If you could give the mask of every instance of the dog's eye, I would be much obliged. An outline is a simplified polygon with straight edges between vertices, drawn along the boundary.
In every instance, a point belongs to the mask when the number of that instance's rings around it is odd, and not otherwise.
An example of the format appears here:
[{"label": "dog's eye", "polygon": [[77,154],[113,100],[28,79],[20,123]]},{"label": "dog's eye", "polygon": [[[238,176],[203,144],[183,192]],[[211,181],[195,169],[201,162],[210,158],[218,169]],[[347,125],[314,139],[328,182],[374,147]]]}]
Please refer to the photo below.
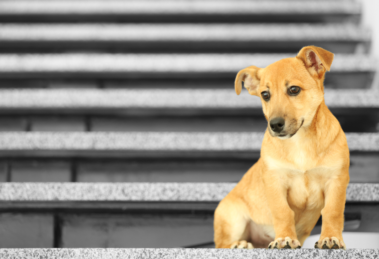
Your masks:
[{"label": "dog's eye", "polygon": [[293,86],[288,89],[288,94],[292,96],[298,95],[301,89],[299,89],[301,88],[297,86]]},{"label": "dog's eye", "polygon": [[270,99],[270,93],[268,91],[265,91],[261,92],[261,94],[264,100],[267,101]]}]

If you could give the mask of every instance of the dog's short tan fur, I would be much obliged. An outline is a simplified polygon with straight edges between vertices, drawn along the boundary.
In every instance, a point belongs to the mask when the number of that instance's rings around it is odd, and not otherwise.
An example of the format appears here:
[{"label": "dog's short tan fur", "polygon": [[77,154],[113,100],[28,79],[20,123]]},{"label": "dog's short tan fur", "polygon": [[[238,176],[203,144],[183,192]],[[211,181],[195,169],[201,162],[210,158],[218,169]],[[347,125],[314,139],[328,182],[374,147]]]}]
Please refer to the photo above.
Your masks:
[{"label": "dog's short tan fur", "polygon": [[[265,133],[261,150],[261,158],[248,171],[237,185],[220,203],[215,212],[214,229],[214,239],[217,248],[299,248],[310,234],[321,214],[322,216],[322,229],[320,238],[314,247],[323,248],[346,248],[342,236],[346,190],[349,180],[349,152],[345,135],[338,121],[325,105],[323,84],[325,72],[330,70],[334,55],[318,46],[303,47],[296,57],[283,59],[263,68],[252,66],[241,70],[237,75],[235,82],[235,91],[240,94],[243,82],[250,94],[259,96],[262,100],[263,112],[268,122],[274,118],[281,117],[285,119],[284,132],[287,136],[279,136],[268,127]],[[297,96],[290,96],[287,91],[292,86],[298,86],[302,89]],[[267,90],[272,97],[266,103],[261,94]]]}]

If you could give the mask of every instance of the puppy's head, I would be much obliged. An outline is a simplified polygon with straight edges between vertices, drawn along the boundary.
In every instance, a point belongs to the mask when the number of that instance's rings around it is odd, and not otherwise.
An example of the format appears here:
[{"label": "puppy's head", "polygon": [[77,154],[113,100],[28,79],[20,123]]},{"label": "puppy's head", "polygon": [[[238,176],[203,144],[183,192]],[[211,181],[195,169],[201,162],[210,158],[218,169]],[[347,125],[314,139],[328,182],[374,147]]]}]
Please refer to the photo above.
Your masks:
[{"label": "puppy's head", "polygon": [[296,57],[283,59],[276,62],[264,68],[260,68],[253,66],[248,67],[238,72],[235,81],[235,90],[237,94],[241,93],[243,81],[245,87],[251,95],[255,95],[260,97],[262,101],[263,111],[268,123],[268,130],[273,137],[278,137],[281,139],[286,139],[294,136],[301,127],[306,127],[310,125],[319,106],[324,99],[324,93],[323,84],[325,72],[329,71],[335,54],[321,48],[313,46],[308,46],[301,49]]}]

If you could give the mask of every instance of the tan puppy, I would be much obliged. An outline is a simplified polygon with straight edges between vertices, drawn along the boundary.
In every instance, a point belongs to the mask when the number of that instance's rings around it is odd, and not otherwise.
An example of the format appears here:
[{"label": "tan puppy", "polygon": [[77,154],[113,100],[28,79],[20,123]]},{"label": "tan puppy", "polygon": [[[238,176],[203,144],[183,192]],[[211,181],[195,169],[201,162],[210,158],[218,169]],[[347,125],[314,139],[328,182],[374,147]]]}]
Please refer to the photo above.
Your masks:
[{"label": "tan puppy", "polygon": [[334,54],[316,46],[303,47],[296,57],[283,59],[263,68],[252,66],[242,70],[236,75],[235,86],[236,93],[240,94],[243,82],[250,94],[259,96],[262,100],[263,111],[268,123],[261,149],[261,158],[253,165],[236,186],[220,203],[215,212],[214,228],[215,232],[214,240],[217,248],[300,248],[322,214],[322,229],[319,241],[315,244],[315,248],[346,248],[342,236],[344,221],[344,210],[346,198],[346,189],[349,182],[349,151],[345,135],[338,121],[325,105],[323,84],[325,72],[330,70]]}]

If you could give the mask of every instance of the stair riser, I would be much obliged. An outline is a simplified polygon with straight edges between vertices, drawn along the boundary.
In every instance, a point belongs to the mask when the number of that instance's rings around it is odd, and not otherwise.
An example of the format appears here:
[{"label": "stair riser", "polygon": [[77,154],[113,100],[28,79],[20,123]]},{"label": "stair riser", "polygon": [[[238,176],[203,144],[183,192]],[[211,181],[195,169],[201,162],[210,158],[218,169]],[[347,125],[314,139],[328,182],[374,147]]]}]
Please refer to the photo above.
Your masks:
[{"label": "stair riser", "polygon": [[[42,247],[46,248],[55,247],[77,248],[84,247],[116,247],[125,248],[148,247],[154,248],[165,247],[214,247],[213,240],[213,214],[217,203],[210,203],[206,210],[199,210],[194,208],[190,210],[150,210],[146,205],[144,210],[139,209],[123,209],[120,205],[118,210],[108,210],[102,207],[102,211],[81,210],[59,208],[43,210],[34,210],[0,209],[0,248],[25,247]],[[378,230],[376,222],[373,218],[379,209],[378,204],[360,205],[347,202],[345,212],[346,231],[374,232]],[[358,221],[359,229],[350,229],[348,223],[352,220]],[[316,227],[317,229],[321,223],[320,219]]]}]

